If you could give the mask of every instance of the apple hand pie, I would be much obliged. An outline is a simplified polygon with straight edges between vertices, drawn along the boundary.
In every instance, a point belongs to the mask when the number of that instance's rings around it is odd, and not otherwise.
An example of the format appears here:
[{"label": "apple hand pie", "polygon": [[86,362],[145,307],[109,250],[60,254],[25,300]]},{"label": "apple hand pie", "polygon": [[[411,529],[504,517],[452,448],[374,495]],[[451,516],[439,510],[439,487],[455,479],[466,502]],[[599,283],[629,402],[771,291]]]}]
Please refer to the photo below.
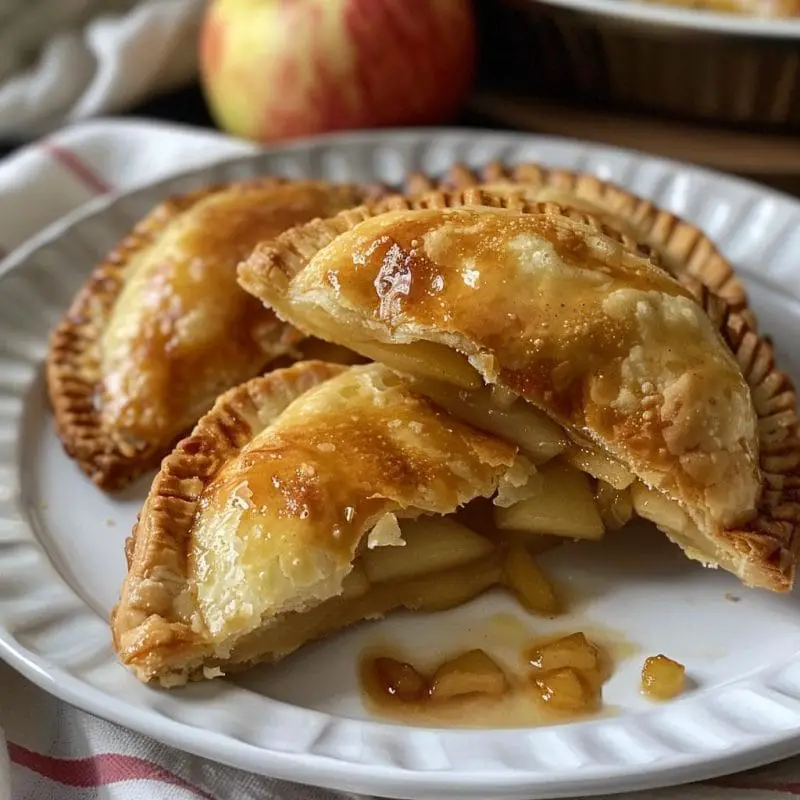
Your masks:
[{"label": "apple hand pie", "polygon": [[676,276],[691,275],[728,303],[732,310],[745,316],[751,327],[755,330],[755,319],[748,307],[748,299],[743,285],[730,264],[703,231],[690,223],[613,183],[599,179],[595,175],[548,168],[534,163],[525,163],[513,166],[492,162],[478,172],[462,164],[453,165],[441,178],[434,180],[420,173],[411,174],[406,181],[407,191],[414,197],[414,205],[429,205],[436,202],[435,192],[448,189],[464,192],[479,190],[481,194],[499,194],[507,198],[513,197],[534,203],[551,202],[589,214],[603,223],[648,246],[657,253],[663,265]]},{"label": "apple hand pie", "polygon": [[[488,429],[518,445],[535,463],[547,463],[559,446],[551,435],[541,448],[507,421],[521,404],[534,406],[562,431],[560,459],[593,476],[606,525],[634,511],[655,523],[693,559],[729,570],[747,584],[785,591],[793,582],[800,478],[795,395],[788,379],[774,368],[771,346],[715,296],[686,277],[678,281],[618,234],[576,210],[533,204],[520,211],[482,206],[389,211],[364,207],[294,229],[257,249],[238,267],[241,285],[306,333],[343,345],[414,376],[451,413],[464,415],[482,404],[490,406]],[[499,525],[554,533],[543,491],[504,510]],[[545,477],[562,491],[581,491],[573,479],[570,490],[557,469]],[[582,537],[597,537],[598,521],[589,515],[582,522]]]},{"label": "apple hand pie", "polygon": [[[92,274],[52,336],[47,365],[47,383],[59,434],[67,451],[101,488],[116,489],[155,464],[213,403],[219,393],[255,375],[281,357],[303,357],[305,337],[244,292],[236,285],[235,266],[257,242],[267,240],[291,226],[320,216],[328,216],[364,200],[366,191],[354,186],[288,182],[275,178],[263,179],[204,190],[170,200],[150,213]],[[331,351],[324,356],[333,361],[343,356]]]},{"label": "apple hand pie", "polygon": [[[393,609],[436,610],[461,604],[504,579],[501,548],[449,516],[468,501],[510,491],[519,495],[536,468],[509,442],[461,422],[412,389],[402,377],[380,364],[346,367],[318,362],[303,362],[254,379],[223,395],[190,435],[163,462],[127,547],[129,570],[112,621],[114,644],[121,661],[142,680],[174,685],[282,657],[309,640],[362,619],[378,617]],[[507,584],[524,596],[536,566],[524,552],[509,560]],[[530,600],[545,612],[554,609],[552,594]]]}]

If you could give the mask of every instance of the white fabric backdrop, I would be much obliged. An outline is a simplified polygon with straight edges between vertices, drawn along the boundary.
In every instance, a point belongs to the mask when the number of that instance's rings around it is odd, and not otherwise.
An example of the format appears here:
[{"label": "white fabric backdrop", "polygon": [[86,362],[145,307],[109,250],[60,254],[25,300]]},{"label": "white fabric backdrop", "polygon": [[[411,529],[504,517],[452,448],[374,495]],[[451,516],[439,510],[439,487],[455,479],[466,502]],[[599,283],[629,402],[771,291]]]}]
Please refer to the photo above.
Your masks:
[{"label": "white fabric backdrop", "polygon": [[205,0],[0,0],[0,138],[28,137],[49,131],[66,122],[122,111],[154,95],[190,81],[196,72],[198,34]]}]

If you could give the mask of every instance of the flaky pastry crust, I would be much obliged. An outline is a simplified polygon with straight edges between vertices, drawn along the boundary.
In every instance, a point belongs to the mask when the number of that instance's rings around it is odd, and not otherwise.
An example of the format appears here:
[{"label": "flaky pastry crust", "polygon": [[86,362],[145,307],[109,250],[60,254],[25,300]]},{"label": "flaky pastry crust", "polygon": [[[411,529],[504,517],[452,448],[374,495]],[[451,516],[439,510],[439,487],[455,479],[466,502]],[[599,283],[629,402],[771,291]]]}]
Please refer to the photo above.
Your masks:
[{"label": "flaky pastry crust", "polygon": [[[303,362],[246,383],[226,393],[162,464],[127,547],[129,570],[112,621],[114,644],[121,661],[145,681],[158,680],[166,686],[278,658],[302,644],[302,614],[342,594],[358,551],[389,516],[398,535],[397,518],[451,513],[475,497],[490,497],[513,466],[515,479],[522,479],[527,464],[512,445],[459,422],[413,391],[398,375],[378,364],[346,368],[319,362]],[[265,644],[265,637],[292,614],[299,634]]]},{"label": "flaky pastry crust", "polygon": [[[632,248],[631,242],[596,218],[579,211],[473,190],[434,194],[419,202],[393,198],[377,208],[363,207],[289,231],[269,246],[259,247],[239,268],[240,283],[290,321],[329,339],[361,348],[362,342],[406,343],[425,339],[466,355],[485,381],[507,385],[582,435],[595,436],[637,474],[682,504],[705,530],[721,558],[686,547],[687,554],[727,567],[746,583],[781,591],[792,586],[800,506],[800,460],[795,395],[790,380],[775,367],[771,344],[758,336],[745,315],[717,296],[692,275],[680,273],[678,285]],[[681,340],[663,341],[664,361],[674,363],[684,376],[667,380],[660,399],[641,398],[658,406],[662,424],[639,403],[624,405],[616,376],[608,390],[630,422],[615,426],[597,409],[586,417],[588,405],[541,382],[542,375],[528,367],[509,326],[500,321],[507,313],[526,326],[535,316],[531,310],[515,312],[516,298],[526,294],[522,283],[511,281],[511,293],[453,291],[456,264],[467,279],[469,255],[492,241],[497,249],[509,244],[507,230],[519,237],[532,231],[513,214],[482,237],[468,242],[471,225],[478,229],[482,212],[459,213],[463,202],[479,202],[538,216],[538,237],[548,239],[562,263],[596,262],[595,269],[602,273],[628,262],[628,271],[613,294],[620,307],[604,309],[608,320],[594,329],[600,335],[606,323],[619,324],[630,334],[634,319],[644,337],[647,317],[692,319]],[[631,388],[657,386],[662,377],[655,361],[633,380]],[[441,227],[434,217],[405,212],[385,213],[387,207],[443,208]],[[582,360],[581,347],[591,350],[578,335],[577,349],[561,351],[565,373]],[[567,279],[559,289],[575,313],[584,297]],[[454,220],[463,238],[448,246],[446,227]],[[534,270],[550,257],[534,247],[528,261]],[[541,339],[524,340],[534,350],[548,347],[553,340],[542,333]],[[504,281],[502,267],[484,282],[493,288]],[[604,254],[599,234],[609,235],[617,246]],[[688,363],[695,356],[705,364],[698,373]],[[583,385],[604,394],[600,384],[593,380]],[[734,358],[714,338],[717,330]],[[631,375],[640,368],[628,357]],[[559,313],[546,317],[558,327]],[[600,340],[600,349],[617,346]]]},{"label": "flaky pastry crust", "polygon": [[53,333],[46,368],[48,390],[59,435],[66,450],[99,487],[116,490],[155,464],[210,405],[219,393],[262,371],[272,361],[302,357],[304,336],[242,292],[235,283],[235,264],[256,244],[297,223],[332,214],[367,198],[364,188],[311,182],[295,183],[271,176],[256,180],[208,188],[169,200],[150,212],[94,271]]},{"label": "flaky pastry crust", "polygon": [[112,633],[114,646],[121,660],[147,681],[177,665],[176,682],[180,682],[200,666],[212,648],[192,626],[189,616],[180,613],[177,604],[186,587],[189,573],[189,533],[200,505],[203,491],[223,465],[259,432],[269,425],[294,400],[321,383],[341,373],[346,367],[320,362],[302,362],[292,367],[277,370],[231,390],[219,398],[210,412],[201,418],[191,435],[179,443],[174,451],[164,459],[126,546],[128,573],[122,588],[120,601],[112,612]]},{"label": "flaky pastry crust", "polygon": [[746,291],[731,265],[702,230],[683,219],[612,182],[602,180],[591,174],[559,169],[550,169],[533,162],[507,166],[499,162],[492,162],[482,169],[474,170],[463,164],[455,164],[441,177],[434,179],[420,173],[410,174],[406,181],[406,191],[410,197],[426,196],[436,191],[479,189],[483,192],[515,196],[531,202],[552,202],[586,212],[605,224],[648,246],[658,253],[665,267],[677,275],[687,274],[693,276],[728,303],[732,310],[745,316],[752,329],[756,328],[755,316],[749,308]]}]

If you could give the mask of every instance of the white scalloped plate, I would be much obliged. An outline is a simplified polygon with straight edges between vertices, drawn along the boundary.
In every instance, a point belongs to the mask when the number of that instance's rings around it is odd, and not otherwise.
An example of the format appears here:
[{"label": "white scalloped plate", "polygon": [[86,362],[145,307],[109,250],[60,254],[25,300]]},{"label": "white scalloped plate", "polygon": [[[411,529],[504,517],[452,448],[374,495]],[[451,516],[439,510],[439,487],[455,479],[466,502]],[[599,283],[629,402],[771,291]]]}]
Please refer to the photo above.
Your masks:
[{"label": "white scalloped plate", "polygon": [[[800,203],[755,185],[687,166],[597,146],[543,138],[444,131],[352,135],[326,139],[226,162],[113,199],[102,199],[44,232],[3,262],[0,281],[0,654],[33,681],[75,705],[189,751],[267,775],[350,791],[399,797],[462,798],[522,798],[585,795],[682,782],[747,768],[800,751],[800,606],[796,597],[744,591],[731,576],[700,569],[650,530],[622,536],[600,548],[567,547],[548,555],[549,568],[575,592],[577,612],[557,624],[558,630],[592,628],[608,638],[633,642],[604,693],[615,714],[580,723],[527,729],[457,730],[406,727],[371,719],[361,705],[355,677],[356,658],[364,646],[388,640],[429,656],[457,648],[496,632],[489,620],[498,613],[514,615],[533,634],[556,629],[524,615],[506,597],[490,595],[456,611],[424,617],[400,615],[381,623],[365,625],[308,648],[277,667],[170,692],[143,687],[113,661],[107,619],[124,572],[123,543],[147,488],[144,480],[120,498],[108,499],[93,488],[63,453],[55,437],[44,394],[41,367],[47,335],[89,269],[136,220],[163,197],[207,184],[273,170],[287,175],[396,182],[411,168],[441,173],[455,159],[478,165],[491,159],[532,160],[593,172],[621,183],[705,227],[743,271],[761,318],[787,368],[800,375],[795,345],[800,335],[797,255],[800,250]],[[650,705],[637,694],[637,677],[643,656],[663,651],[687,664],[694,688],[679,700],[665,705]]]},{"label": "white scalloped plate", "polygon": [[743,38],[758,38],[773,40],[794,40],[800,37],[800,20],[796,17],[762,17],[745,14],[719,12],[655,3],[647,3],[636,0],[528,0],[528,2],[541,2],[594,16],[615,20],[624,24],[651,27],[658,26],[687,33],[704,32]]}]

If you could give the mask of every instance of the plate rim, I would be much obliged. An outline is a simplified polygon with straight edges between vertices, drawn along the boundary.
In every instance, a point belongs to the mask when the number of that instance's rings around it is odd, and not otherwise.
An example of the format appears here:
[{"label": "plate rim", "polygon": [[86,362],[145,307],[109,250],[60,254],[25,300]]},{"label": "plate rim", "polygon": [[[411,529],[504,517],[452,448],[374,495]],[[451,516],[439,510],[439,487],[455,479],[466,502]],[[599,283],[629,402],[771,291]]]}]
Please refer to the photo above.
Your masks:
[{"label": "plate rim", "polygon": [[[592,152],[614,156],[633,156],[637,161],[693,173],[713,182],[723,182],[749,192],[800,208],[800,200],[787,192],[761,183],[755,179],[739,176],[717,169],[635,149],[552,134],[541,134],[497,129],[444,126],[422,126],[414,128],[405,127],[337,132],[298,138],[288,143],[259,148],[251,152],[214,157],[203,165],[180,170],[152,181],[139,184],[123,191],[116,190],[91,198],[50,223],[14,247],[0,259],[0,281],[33,253],[66,233],[68,229],[116,204],[142,193],[173,183],[198,177],[211,170],[273,157],[277,155],[297,153],[329,146],[370,143],[380,141],[439,139],[448,137],[520,144],[528,142],[549,146],[571,146]],[[615,6],[620,0],[536,0],[556,5],[606,3]],[[191,126],[173,126],[181,131],[192,130]],[[137,124],[149,126],[146,120],[134,119]],[[158,123],[151,127],[172,127]]]},{"label": "plate rim", "polygon": [[772,39],[791,41],[800,38],[800,18],[772,18],[707,10],[688,9],[662,4],[635,3],[630,0],[525,0],[529,3],[539,3],[603,18],[646,26],[658,26],[688,32],[700,32],[740,37],[747,40]]},{"label": "plate rim", "polygon": [[[159,714],[148,708],[140,709],[123,700],[118,700],[60,667],[56,667],[15,641],[0,617],[0,654],[9,664],[50,694],[102,717],[183,750],[242,768],[296,781],[312,770],[316,781],[324,776],[324,785],[336,789],[385,792],[390,780],[392,793],[420,790],[443,797],[455,790],[466,796],[502,787],[505,797],[531,797],[533,791],[544,790],[537,797],[569,796],[575,791],[593,794],[637,788],[645,789],[698,779],[697,767],[703,765],[702,778],[725,774],[735,764],[736,771],[773,761],[778,750],[789,753],[800,751],[800,724],[790,737],[783,733],[759,737],[757,744],[743,738],[738,746],[698,759],[697,751],[672,760],[672,765],[651,770],[647,763],[589,768],[583,767],[571,786],[559,777],[559,789],[552,791],[552,776],[547,772],[519,774],[510,768],[506,773],[476,771],[390,770],[385,766],[329,759],[308,751],[299,753],[271,750]],[[0,282],[27,263],[39,249],[55,242],[84,220],[96,216],[133,197],[208,174],[212,170],[243,163],[257,163],[282,154],[347,144],[389,144],[404,141],[429,141],[453,136],[461,140],[548,144],[595,153],[623,154],[640,162],[650,162],[693,172],[716,182],[729,180],[759,197],[772,196],[795,207],[800,214],[800,202],[786,194],[720,172],[628,150],[554,137],[452,128],[406,129],[315,137],[287,145],[247,154],[214,158],[204,166],[188,169],[126,191],[95,198],[54,222],[12,251],[0,264]],[[448,736],[461,737],[476,733],[447,729]],[[358,721],[364,727],[386,727],[382,722]],[[239,747],[251,754],[247,759],[235,755]],[[347,773],[358,774],[357,788],[350,782]],[[335,715],[303,709],[317,716],[330,718]],[[150,717],[158,722],[158,732],[154,730]]]}]

